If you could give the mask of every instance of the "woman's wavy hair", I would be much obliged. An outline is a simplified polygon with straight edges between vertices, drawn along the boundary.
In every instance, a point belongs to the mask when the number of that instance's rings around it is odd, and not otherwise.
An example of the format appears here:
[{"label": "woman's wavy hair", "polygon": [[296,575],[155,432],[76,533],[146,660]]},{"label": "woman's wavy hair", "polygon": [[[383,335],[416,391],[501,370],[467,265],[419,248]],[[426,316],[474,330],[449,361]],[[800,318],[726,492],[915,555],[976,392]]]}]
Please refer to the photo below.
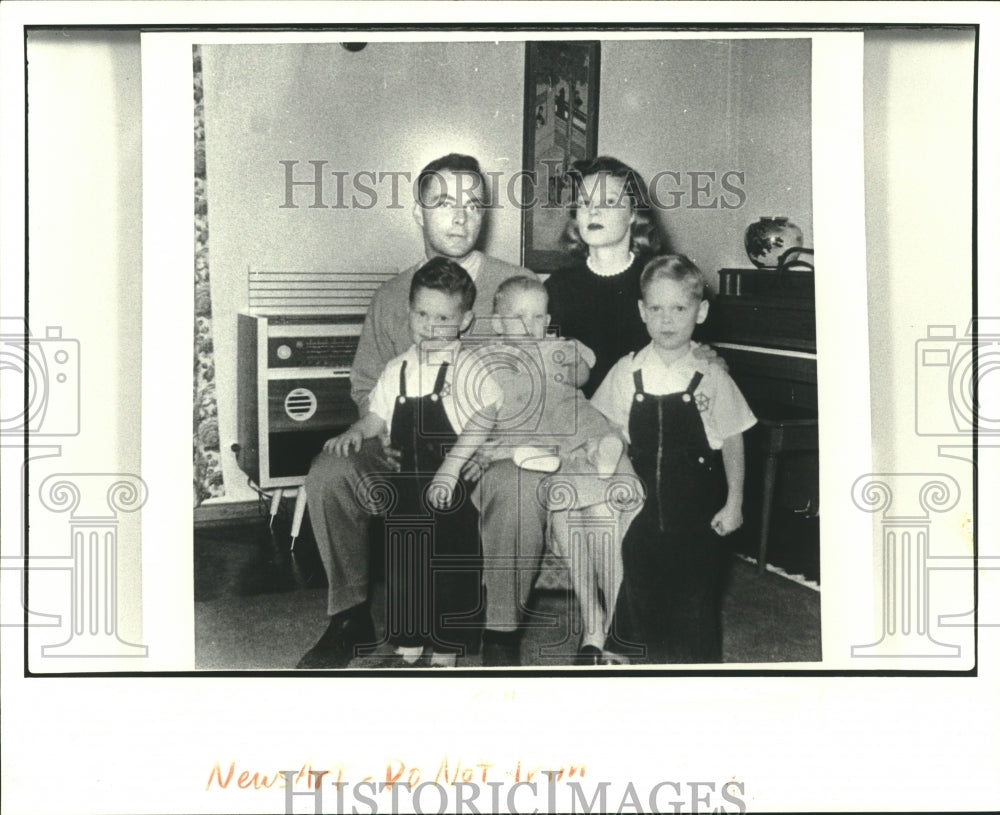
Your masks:
[{"label": "woman's wavy hair", "polygon": [[[567,173],[574,197],[582,187],[583,178],[593,175],[608,175],[622,180],[624,193],[630,200],[635,218],[630,231],[630,250],[637,255],[654,253],[660,250],[663,240],[650,203],[646,184],[639,173],[618,159],[608,156],[599,156],[595,158],[575,162]],[[570,253],[585,255],[588,250],[587,244],[581,239],[576,219],[576,207],[574,202],[562,238],[563,244]]]}]

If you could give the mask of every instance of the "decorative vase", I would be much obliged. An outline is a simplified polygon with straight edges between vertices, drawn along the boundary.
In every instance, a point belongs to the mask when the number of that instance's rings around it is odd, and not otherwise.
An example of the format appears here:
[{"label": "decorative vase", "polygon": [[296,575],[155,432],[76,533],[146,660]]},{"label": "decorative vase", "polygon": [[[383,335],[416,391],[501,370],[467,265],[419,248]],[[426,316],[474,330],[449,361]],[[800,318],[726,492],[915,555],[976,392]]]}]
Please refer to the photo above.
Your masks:
[{"label": "decorative vase", "polygon": [[747,227],[744,238],[747,255],[756,267],[763,268],[776,268],[782,255],[791,248],[803,246],[803,234],[801,229],[784,217],[761,217],[759,221],[751,224]]}]

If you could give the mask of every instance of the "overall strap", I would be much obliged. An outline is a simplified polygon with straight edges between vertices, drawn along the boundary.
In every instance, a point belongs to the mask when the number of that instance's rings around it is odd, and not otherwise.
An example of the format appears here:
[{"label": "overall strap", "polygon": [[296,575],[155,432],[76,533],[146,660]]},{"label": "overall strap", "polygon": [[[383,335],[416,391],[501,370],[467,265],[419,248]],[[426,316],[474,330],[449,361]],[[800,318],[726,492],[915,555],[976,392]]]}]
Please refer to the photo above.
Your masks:
[{"label": "overall strap", "polygon": [[445,381],[449,364],[446,360],[440,367],[434,384],[433,393],[439,395],[441,394]]},{"label": "overall strap", "polygon": [[636,393],[644,393],[644,388],[642,374],[642,370],[635,370],[633,373],[633,380]]},{"label": "overall strap", "polygon": [[406,398],[406,373],[407,361],[405,360],[401,364],[399,387],[399,395]]},{"label": "overall strap", "polygon": [[703,372],[695,372],[687,387],[686,392],[687,393],[693,396],[703,377]]}]

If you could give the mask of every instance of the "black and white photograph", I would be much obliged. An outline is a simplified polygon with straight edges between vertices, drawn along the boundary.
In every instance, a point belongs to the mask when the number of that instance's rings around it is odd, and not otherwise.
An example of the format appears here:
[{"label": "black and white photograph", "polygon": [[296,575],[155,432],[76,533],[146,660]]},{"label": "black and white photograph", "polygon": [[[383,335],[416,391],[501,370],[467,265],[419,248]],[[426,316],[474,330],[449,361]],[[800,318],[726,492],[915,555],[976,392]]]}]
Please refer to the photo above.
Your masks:
[{"label": "black and white photograph", "polygon": [[[787,37],[570,41],[455,41],[209,44],[193,46],[197,367],[194,575],[197,668],[528,668],[820,662],[819,458],[811,172],[811,39]],[[449,317],[463,352],[419,324],[419,276],[456,272],[445,260],[472,271],[473,297]],[[410,397],[439,399],[444,413],[402,411],[401,358],[410,358]],[[457,478],[452,500],[437,506],[403,494]],[[485,376],[499,393],[492,420],[475,416]],[[435,283],[428,290],[460,298],[459,283]],[[459,353],[439,386],[434,374],[448,353]],[[413,456],[416,439],[436,450],[427,462]],[[232,505],[226,522],[198,521]],[[645,362],[646,392],[632,381]]]},{"label": "black and white photograph", "polygon": [[0,3],[0,296],[3,764],[2,809],[13,812],[665,812],[994,810],[999,553],[996,546],[997,398],[997,212],[1000,28],[988,3],[444,3],[6,2]]}]

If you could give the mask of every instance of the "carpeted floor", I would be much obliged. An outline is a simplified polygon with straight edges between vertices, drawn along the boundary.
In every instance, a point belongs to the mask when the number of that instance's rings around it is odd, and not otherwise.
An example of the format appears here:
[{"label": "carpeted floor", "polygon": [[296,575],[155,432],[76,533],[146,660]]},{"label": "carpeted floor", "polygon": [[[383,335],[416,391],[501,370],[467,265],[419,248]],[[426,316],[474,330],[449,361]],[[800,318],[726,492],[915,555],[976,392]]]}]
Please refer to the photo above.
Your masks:
[{"label": "carpeted floor", "polygon": [[[308,532],[297,542],[295,558],[288,555],[287,522],[280,516],[272,534],[263,520],[195,530],[195,593],[196,663],[198,670],[290,670],[326,628],[325,576]],[[733,555],[723,603],[724,657],[725,663],[815,662],[820,660],[820,594],[816,590],[772,573],[757,574],[754,565]],[[577,645],[577,635],[569,630],[576,611],[575,599],[569,590],[536,590],[531,605],[541,623],[528,628],[522,643],[522,663],[542,669],[566,666]],[[376,590],[373,606],[377,630],[385,621],[379,613],[381,593]],[[479,656],[471,655],[460,660],[459,667],[479,667]]]}]

